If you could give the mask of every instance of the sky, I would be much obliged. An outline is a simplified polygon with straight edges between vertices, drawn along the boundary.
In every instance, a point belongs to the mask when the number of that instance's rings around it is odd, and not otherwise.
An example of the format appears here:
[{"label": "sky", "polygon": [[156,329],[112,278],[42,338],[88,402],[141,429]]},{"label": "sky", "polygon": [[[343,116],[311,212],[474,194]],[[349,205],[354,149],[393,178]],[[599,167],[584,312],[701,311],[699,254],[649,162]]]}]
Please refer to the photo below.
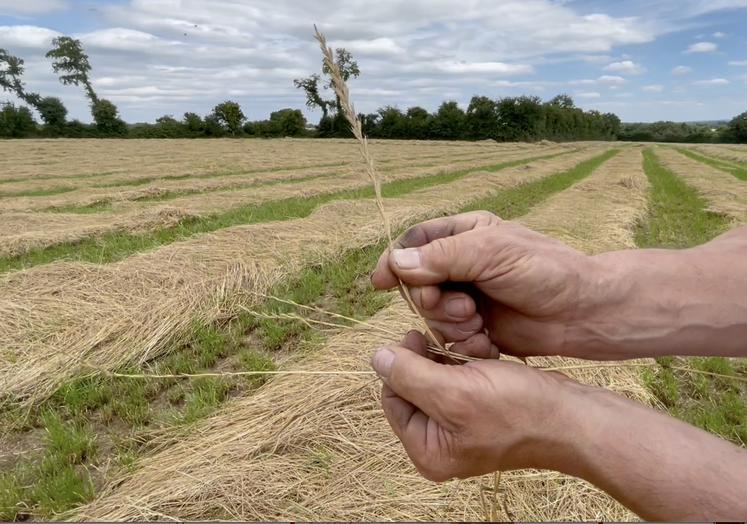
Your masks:
[{"label": "sky", "polygon": [[[685,121],[728,119],[747,110],[747,0],[375,0],[0,0],[0,47],[26,60],[28,90],[63,99],[73,118],[90,121],[89,109],[81,87],[60,85],[45,54],[55,36],[69,35],[82,40],[93,67],[93,83],[100,96],[115,101],[127,122],[153,121],[166,113],[180,118],[187,110],[207,115],[215,105],[227,99],[238,101],[249,119],[265,119],[271,111],[287,107],[303,109],[314,122],[319,114],[304,107],[305,95],[293,87],[293,79],[321,71],[321,55],[313,39],[313,24],[317,24],[333,46],[351,50],[363,73],[349,85],[358,112],[371,112],[388,104],[404,109],[417,104],[433,112],[443,100],[455,100],[465,107],[474,94],[495,98],[526,94],[548,99],[559,93],[569,93],[580,107],[618,114],[626,122],[666,120]],[[0,100],[16,100],[8,93],[0,93]]]}]

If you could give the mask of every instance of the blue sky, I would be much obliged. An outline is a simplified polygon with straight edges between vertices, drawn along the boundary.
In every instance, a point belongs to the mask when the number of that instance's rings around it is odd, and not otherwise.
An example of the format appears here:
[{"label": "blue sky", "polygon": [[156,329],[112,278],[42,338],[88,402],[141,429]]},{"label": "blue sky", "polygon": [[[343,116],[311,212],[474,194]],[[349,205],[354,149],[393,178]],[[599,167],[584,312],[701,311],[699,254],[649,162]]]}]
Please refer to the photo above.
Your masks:
[{"label": "blue sky", "polygon": [[[569,93],[581,107],[614,112],[625,121],[728,119],[747,109],[747,0],[635,0],[612,2],[597,0],[335,0],[314,2],[303,0],[0,0],[0,46],[26,60],[28,89],[64,99],[73,118],[89,121],[88,106],[80,88],[60,85],[44,55],[53,37],[66,33],[82,40],[93,64],[93,82],[100,95],[115,102],[128,122],[149,121],[167,113],[180,117],[186,110],[205,114],[226,98],[239,101],[250,119],[266,118],[270,111],[285,107],[304,108],[304,95],[293,88],[292,79],[315,72],[320,68],[319,54],[311,37],[313,23],[317,23],[333,44],[347,47],[356,55],[364,75],[350,85],[358,110],[368,112],[384,105],[436,107],[447,98],[466,105],[473,94],[498,97],[528,93],[547,99],[559,93]],[[0,92],[0,100],[14,100],[10,94]],[[304,109],[312,120],[319,115]]]}]

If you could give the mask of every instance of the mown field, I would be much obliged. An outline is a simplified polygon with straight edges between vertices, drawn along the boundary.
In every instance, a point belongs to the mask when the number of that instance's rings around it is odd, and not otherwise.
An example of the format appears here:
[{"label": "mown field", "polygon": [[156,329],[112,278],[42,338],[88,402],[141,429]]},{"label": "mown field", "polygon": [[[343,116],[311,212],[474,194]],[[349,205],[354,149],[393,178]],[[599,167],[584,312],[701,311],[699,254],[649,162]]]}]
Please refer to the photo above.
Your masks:
[{"label": "mown field", "polygon": [[[372,349],[397,338],[418,323],[398,298],[373,292],[367,277],[384,246],[383,232],[354,141],[282,140],[140,141],[0,141],[0,519],[179,520],[626,520],[636,517],[590,485],[552,472],[522,471],[495,477],[435,485],[420,478],[386,424],[378,405],[378,384],[367,374],[305,374],[309,371],[366,371]],[[704,145],[671,146],[616,143],[530,144],[376,141],[371,145],[384,181],[385,206],[397,231],[426,218],[483,208],[560,239],[590,254],[625,248],[694,246],[747,221],[747,147]],[[747,377],[747,363],[738,359],[704,358],[642,361],[638,367],[611,365],[568,371],[576,379],[612,389],[689,421],[743,446],[747,443],[747,389],[730,376]],[[251,375],[274,370],[293,371],[282,375]]]}]

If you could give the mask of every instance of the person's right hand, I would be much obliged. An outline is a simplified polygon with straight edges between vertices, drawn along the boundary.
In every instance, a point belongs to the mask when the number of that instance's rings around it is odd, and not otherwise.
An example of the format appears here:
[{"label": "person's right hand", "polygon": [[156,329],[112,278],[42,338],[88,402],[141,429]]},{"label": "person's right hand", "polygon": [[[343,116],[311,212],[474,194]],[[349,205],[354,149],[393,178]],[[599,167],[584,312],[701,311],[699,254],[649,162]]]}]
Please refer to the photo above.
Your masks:
[{"label": "person's right hand", "polygon": [[498,357],[499,349],[517,356],[546,355],[562,355],[599,359],[620,357],[613,353],[605,355],[592,341],[597,319],[606,314],[605,303],[615,299],[603,272],[594,259],[559,242],[514,223],[505,221],[488,212],[474,212],[425,222],[407,231],[395,244],[395,250],[383,254],[371,279],[377,289],[390,289],[396,287],[400,278],[410,290],[413,300],[432,328],[448,342],[456,342],[453,351],[481,358]]}]

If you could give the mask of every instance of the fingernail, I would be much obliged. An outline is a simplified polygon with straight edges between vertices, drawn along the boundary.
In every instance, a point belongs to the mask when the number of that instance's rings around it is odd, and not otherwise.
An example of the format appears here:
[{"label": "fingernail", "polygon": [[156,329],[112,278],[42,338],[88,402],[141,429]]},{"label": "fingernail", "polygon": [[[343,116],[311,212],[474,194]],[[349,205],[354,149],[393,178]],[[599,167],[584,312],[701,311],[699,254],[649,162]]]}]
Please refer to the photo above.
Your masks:
[{"label": "fingernail", "polygon": [[448,300],[445,306],[445,310],[448,315],[456,317],[464,317],[467,313],[467,309],[468,305],[466,299],[462,298],[453,298]]},{"label": "fingernail", "polygon": [[390,350],[386,348],[382,348],[377,351],[372,360],[372,366],[378,375],[383,378],[388,378],[390,374],[393,363],[395,359],[395,354]]},{"label": "fingernail", "polygon": [[401,269],[416,269],[420,267],[421,261],[420,253],[418,249],[395,249],[393,251],[394,263]]}]

